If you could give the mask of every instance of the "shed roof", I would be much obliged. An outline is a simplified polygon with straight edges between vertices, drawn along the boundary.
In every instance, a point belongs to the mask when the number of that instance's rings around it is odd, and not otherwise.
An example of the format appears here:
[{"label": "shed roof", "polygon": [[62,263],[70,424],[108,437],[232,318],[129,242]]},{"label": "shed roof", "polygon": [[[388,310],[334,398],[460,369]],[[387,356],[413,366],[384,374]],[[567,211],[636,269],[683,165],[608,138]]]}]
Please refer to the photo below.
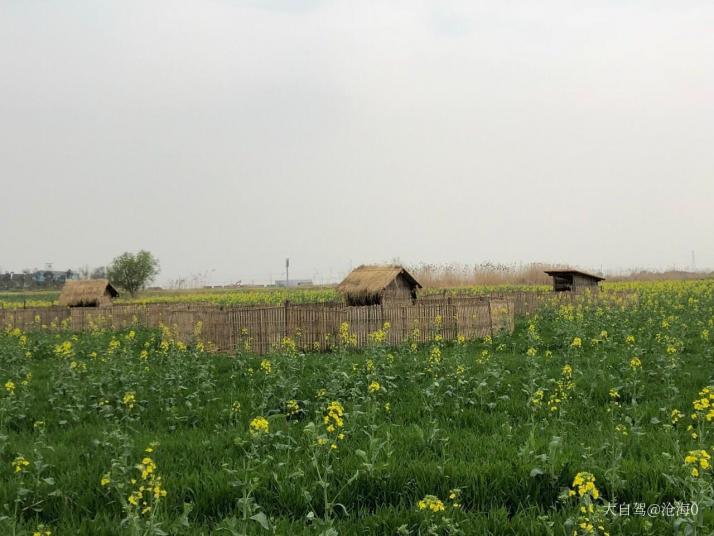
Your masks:
[{"label": "shed roof", "polygon": [[555,269],[545,271],[545,273],[551,276],[560,275],[578,275],[599,281],[605,280],[605,278],[592,274],[580,270],[572,269]]},{"label": "shed roof", "polygon": [[361,295],[373,295],[381,293],[388,285],[400,275],[404,277],[413,288],[421,288],[421,286],[415,278],[402,267],[398,265],[361,265],[350,273],[338,286],[338,291],[352,296]]},{"label": "shed roof", "polygon": [[115,288],[111,285],[107,279],[96,279],[92,280],[66,280],[59,298],[59,305],[64,306],[72,306],[97,305],[107,295],[112,298],[117,297],[119,294]]}]

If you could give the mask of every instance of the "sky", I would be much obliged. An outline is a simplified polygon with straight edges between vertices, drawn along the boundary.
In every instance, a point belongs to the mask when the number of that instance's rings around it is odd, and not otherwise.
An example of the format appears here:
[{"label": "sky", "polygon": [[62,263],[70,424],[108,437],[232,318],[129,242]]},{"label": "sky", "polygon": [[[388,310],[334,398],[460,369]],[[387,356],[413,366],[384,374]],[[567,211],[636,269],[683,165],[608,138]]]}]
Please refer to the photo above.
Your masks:
[{"label": "sky", "polygon": [[608,1],[246,0],[91,0],[0,0],[0,270],[42,267],[50,261],[55,269],[104,265],[124,251],[150,250],[161,260],[160,284],[200,274],[205,283],[262,282],[283,278],[285,257],[291,258],[291,277],[336,280],[357,264],[397,261],[404,263],[554,262],[605,270],[688,267],[695,251],[697,268],[714,268],[714,5],[708,1]]}]

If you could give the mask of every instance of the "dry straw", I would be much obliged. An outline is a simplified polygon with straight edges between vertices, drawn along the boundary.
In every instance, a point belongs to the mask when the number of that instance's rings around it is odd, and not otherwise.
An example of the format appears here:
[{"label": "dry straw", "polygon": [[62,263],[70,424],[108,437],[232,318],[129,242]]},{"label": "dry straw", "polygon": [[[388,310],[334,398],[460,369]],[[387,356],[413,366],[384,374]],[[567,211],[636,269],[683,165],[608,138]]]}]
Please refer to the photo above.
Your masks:
[{"label": "dry straw", "polygon": [[346,302],[350,305],[367,305],[379,303],[384,292],[388,287],[398,280],[406,287],[412,289],[422,288],[419,282],[401,266],[395,265],[362,265],[352,271],[337,287],[338,291],[343,294]]},{"label": "dry straw", "polygon": [[59,297],[59,305],[73,307],[88,307],[110,305],[112,299],[118,295],[116,289],[111,285],[107,279],[95,279],[93,280],[71,280],[66,282]]}]

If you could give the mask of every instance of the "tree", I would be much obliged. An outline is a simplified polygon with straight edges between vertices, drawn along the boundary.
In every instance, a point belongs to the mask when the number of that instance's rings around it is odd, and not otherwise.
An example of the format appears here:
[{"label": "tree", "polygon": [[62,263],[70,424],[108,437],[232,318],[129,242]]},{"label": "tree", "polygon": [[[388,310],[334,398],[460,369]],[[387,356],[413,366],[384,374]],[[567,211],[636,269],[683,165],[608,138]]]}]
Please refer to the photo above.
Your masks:
[{"label": "tree", "polygon": [[142,250],[135,254],[126,252],[115,258],[107,269],[107,275],[110,282],[114,285],[126,291],[133,296],[141,289],[151,282],[160,271],[159,262],[150,252]]},{"label": "tree", "polygon": [[76,273],[78,273],[79,277],[79,279],[84,280],[86,280],[90,278],[90,266],[85,264],[76,269]]},{"label": "tree", "polygon": [[106,279],[108,278],[107,274],[107,270],[106,267],[102,266],[102,267],[95,267],[91,273],[91,279]]}]

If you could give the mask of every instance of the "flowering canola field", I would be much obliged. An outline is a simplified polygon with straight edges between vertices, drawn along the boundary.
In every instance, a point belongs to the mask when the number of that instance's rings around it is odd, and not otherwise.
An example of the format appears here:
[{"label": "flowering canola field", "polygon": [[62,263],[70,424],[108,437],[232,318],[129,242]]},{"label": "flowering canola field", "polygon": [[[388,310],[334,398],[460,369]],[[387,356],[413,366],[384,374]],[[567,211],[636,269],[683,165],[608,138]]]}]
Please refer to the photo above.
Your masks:
[{"label": "flowering canola field", "polygon": [[[287,300],[294,304],[339,302],[343,299],[335,287],[323,287],[317,286],[300,288],[247,288],[234,290],[218,289],[209,289],[192,291],[178,290],[144,290],[134,297],[123,295],[113,301],[117,304],[184,303],[198,303],[235,306],[260,305],[281,305]],[[9,309],[45,307],[56,305],[60,295],[60,291],[7,291],[0,293],[0,307]],[[537,291],[547,291],[550,287],[539,285],[501,285],[497,286],[474,286],[449,289],[437,288],[427,288],[420,292],[422,296],[441,295],[445,292],[451,295],[482,295],[494,292]]]},{"label": "flowering canola field", "polygon": [[[333,287],[311,287],[309,288],[261,288],[230,290],[218,289],[190,291],[154,290],[146,290],[141,292],[134,297],[120,293],[120,297],[113,302],[119,304],[180,303],[201,303],[238,306],[249,305],[276,305],[281,304],[288,300],[294,303],[319,303],[339,301],[339,296]],[[35,291],[21,292],[0,292],[0,306],[5,308],[42,307],[56,305],[60,295],[60,291]]]},{"label": "flowering canola field", "polygon": [[340,349],[332,354],[299,354],[291,337],[267,357],[251,354],[250,333],[243,333],[241,349],[233,355],[213,355],[197,324],[192,341],[178,341],[168,326],[159,331],[67,333],[38,325],[26,334],[9,328],[0,333],[0,535],[200,534],[526,534],[539,535],[708,534],[714,531],[712,455],[714,448],[714,282],[678,282],[635,286],[630,296],[606,294],[598,301],[585,296],[575,306],[547,305],[536,315],[521,320],[514,335],[450,343],[441,340],[441,319],[435,317],[429,345],[384,346],[387,325],[373,334],[371,348],[356,352],[349,325],[342,325]]}]

